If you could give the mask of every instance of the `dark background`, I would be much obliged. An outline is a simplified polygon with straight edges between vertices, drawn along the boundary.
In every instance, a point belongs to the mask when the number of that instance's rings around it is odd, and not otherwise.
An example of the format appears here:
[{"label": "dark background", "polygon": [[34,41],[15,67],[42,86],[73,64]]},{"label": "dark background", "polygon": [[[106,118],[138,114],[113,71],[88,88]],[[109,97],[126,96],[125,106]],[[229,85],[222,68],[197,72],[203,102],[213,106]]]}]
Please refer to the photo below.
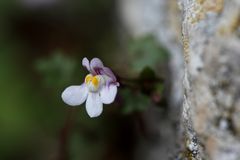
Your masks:
[{"label": "dark background", "polygon": [[[56,0],[20,0],[16,2],[12,0],[0,0],[0,128],[0,160],[52,160],[56,159],[83,160],[99,160],[104,159],[121,160],[133,159],[135,147],[144,135],[144,129],[141,124],[141,114],[150,104],[163,103],[160,99],[162,99],[163,84],[159,83],[153,86],[151,80],[156,78],[154,71],[158,70],[157,77],[164,77],[166,66],[166,51],[157,44],[150,34],[138,39],[131,38],[119,20],[117,2],[113,0],[70,0],[66,1]],[[121,86],[115,102],[111,105],[104,107],[104,112],[100,117],[93,119],[89,118],[85,110],[84,105],[74,108],[69,107],[62,102],[61,93],[67,86],[82,83],[87,72],[81,65],[81,61],[84,56],[89,58],[98,57],[119,76],[119,80],[124,82]]]}]

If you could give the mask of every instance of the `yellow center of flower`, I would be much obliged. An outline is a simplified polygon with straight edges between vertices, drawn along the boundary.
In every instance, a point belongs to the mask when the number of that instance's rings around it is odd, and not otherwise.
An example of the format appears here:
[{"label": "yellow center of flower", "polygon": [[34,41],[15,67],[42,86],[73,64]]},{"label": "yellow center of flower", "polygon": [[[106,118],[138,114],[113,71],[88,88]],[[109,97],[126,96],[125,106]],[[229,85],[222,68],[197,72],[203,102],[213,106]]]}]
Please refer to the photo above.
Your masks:
[{"label": "yellow center of flower", "polygon": [[103,81],[102,77],[98,75],[94,76],[93,76],[90,74],[88,74],[85,78],[85,82],[87,85],[89,89],[89,91],[90,91],[94,92],[98,90],[100,86],[100,84],[102,84],[101,82]]},{"label": "yellow center of flower", "polygon": [[100,78],[95,76],[92,78],[92,83],[95,87],[99,86]]},{"label": "yellow center of flower", "polygon": [[91,74],[88,74],[85,78],[85,82],[86,84],[90,83],[93,77]]}]

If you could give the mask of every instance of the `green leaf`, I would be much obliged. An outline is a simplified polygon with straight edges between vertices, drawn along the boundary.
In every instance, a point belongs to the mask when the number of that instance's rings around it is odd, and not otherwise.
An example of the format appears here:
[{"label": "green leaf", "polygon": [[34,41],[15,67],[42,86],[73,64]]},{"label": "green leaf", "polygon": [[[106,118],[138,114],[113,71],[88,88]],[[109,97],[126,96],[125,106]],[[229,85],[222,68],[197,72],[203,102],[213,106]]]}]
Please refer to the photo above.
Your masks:
[{"label": "green leaf", "polygon": [[73,60],[68,57],[64,56],[61,52],[58,51],[51,56],[51,57],[43,59],[38,60],[36,63],[36,68],[37,70],[40,74],[42,76],[43,82],[47,87],[59,87],[63,86],[73,79],[73,74],[75,70],[77,65],[76,61]]},{"label": "green leaf", "polygon": [[147,66],[144,68],[143,69],[140,74],[140,80],[150,80],[148,79],[155,80],[157,78],[155,72],[153,71],[154,70],[149,67]]},{"label": "green leaf", "polygon": [[148,96],[145,95],[140,92],[134,92],[128,89],[122,89],[120,93],[121,95],[124,99],[124,106],[122,110],[123,114],[130,114],[134,112],[140,112],[144,111],[147,107],[151,105],[151,101]]},{"label": "green leaf", "polygon": [[153,69],[155,69],[158,63],[161,63],[167,61],[169,53],[168,53],[167,49],[160,45],[158,41],[154,40],[156,39],[151,35],[146,35],[148,36],[145,36],[136,40],[133,40],[130,44],[129,49],[130,55],[132,58],[132,66],[134,70],[134,71],[139,72],[145,67],[148,66]]}]

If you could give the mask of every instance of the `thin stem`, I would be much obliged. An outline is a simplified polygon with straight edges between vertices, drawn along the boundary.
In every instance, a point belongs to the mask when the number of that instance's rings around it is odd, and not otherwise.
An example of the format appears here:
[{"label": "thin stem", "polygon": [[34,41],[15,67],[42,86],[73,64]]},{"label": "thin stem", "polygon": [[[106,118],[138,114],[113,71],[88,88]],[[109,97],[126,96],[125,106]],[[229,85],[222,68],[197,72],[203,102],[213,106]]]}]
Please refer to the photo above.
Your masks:
[{"label": "thin stem", "polygon": [[68,109],[66,117],[65,123],[63,127],[60,131],[59,142],[59,148],[58,159],[61,160],[67,160],[69,159],[68,148],[69,137],[71,129],[73,125],[74,119],[73,114],[74,116],[74,110],[72,109]]},{"label": "thin stem", "polygon": [[137,89],[141,88],[142,84],[145,83],[151,83],[153,85],[157,83],[162,83],[165,81],[161,78],[148,79],[134,78],[132,79],[120,77],[118,75],[118,78],[117,78],[121,86],[126,87],[132,88],[133,89]]}]

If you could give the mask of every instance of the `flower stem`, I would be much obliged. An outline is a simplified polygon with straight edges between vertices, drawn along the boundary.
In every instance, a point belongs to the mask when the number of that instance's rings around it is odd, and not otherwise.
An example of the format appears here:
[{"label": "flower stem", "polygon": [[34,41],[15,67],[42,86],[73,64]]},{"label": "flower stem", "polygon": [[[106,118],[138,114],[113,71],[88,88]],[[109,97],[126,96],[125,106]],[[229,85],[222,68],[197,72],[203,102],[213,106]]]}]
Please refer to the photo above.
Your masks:
[{"label": "flower stem", "polygon": [[69,158],[68,148],[69,138],[72,126],[73,126],[74,120],[74,110],[70,108],[71,109],[68,109],[66,117],[64,126],[63,127],[60,131],[59,142],[59,146],[58,159],[61,160],[68,160]]}]

